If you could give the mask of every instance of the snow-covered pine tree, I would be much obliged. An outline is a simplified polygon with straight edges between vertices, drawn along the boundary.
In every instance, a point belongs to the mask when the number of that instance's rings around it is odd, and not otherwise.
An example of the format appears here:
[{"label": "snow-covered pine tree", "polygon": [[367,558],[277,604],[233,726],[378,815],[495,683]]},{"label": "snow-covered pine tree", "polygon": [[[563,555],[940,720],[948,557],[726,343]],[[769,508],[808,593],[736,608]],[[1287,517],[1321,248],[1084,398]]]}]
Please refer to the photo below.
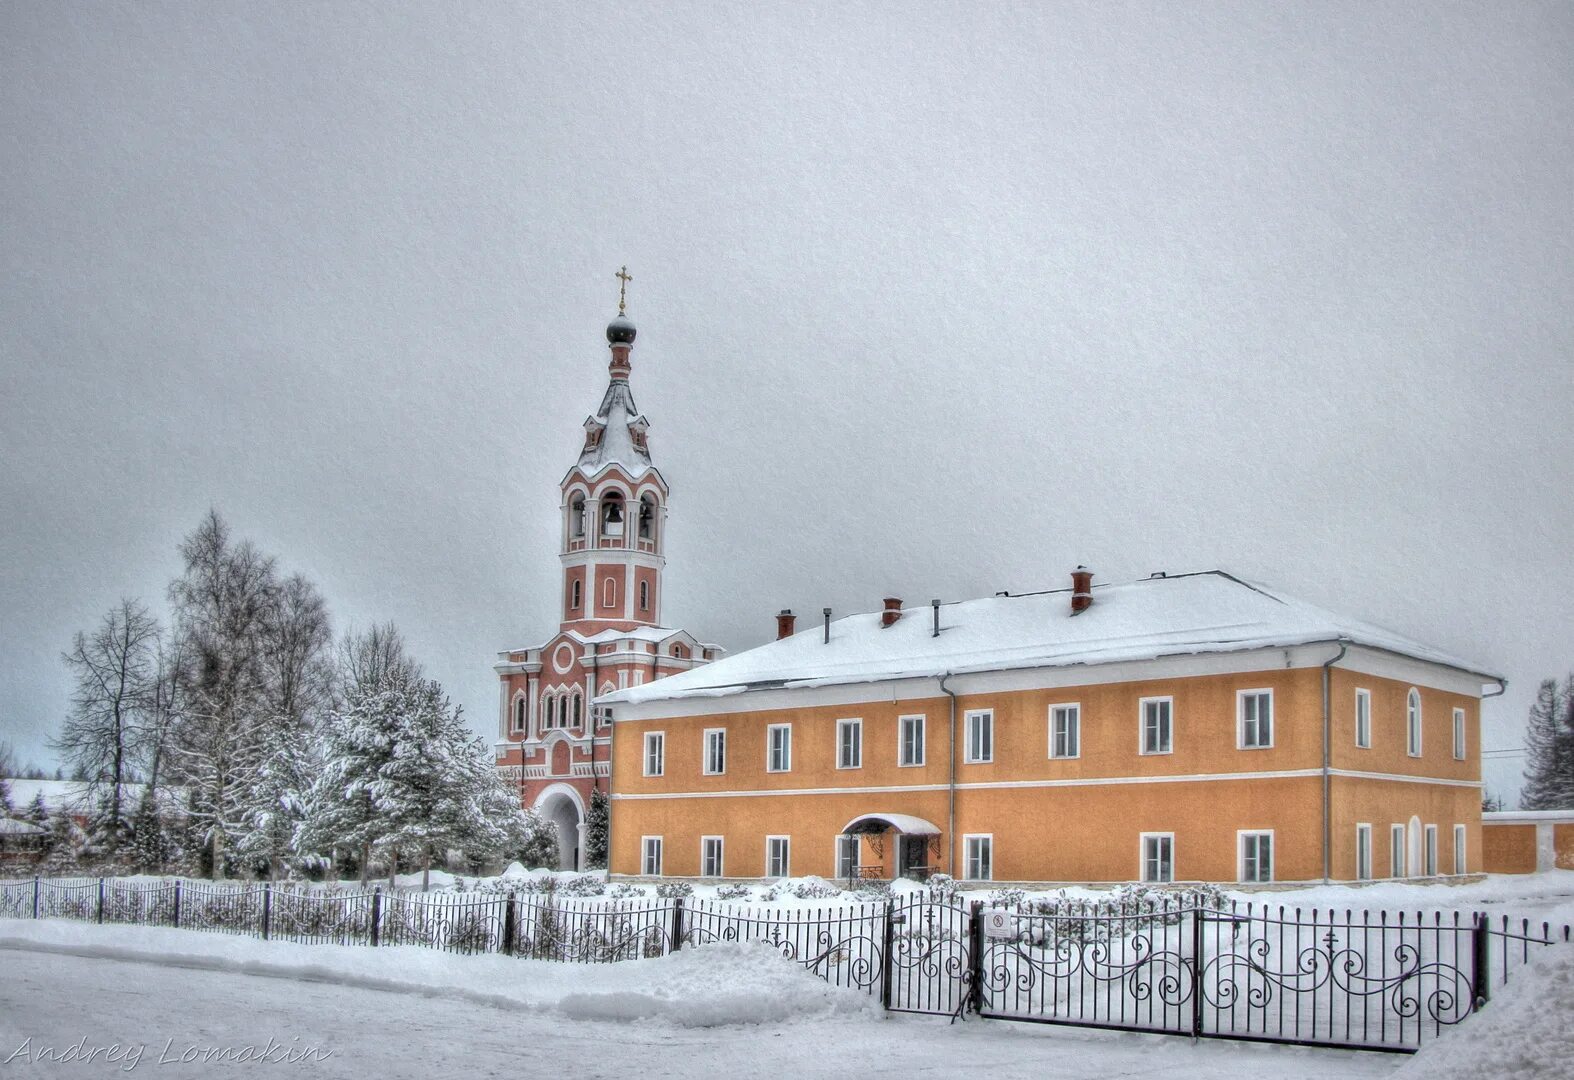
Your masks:
[{"label": "snow-covered pine tree", "polygon": [[253,781],[243,796],[241,814],[245,825],[238,838],[235,850],[237,857],[276,879],[282,876],[286,862],[294,855],[296,834],[305,817],[312,779],[319,772],[313,744],[305,725],[281,719],[267,729],[262,738],[260,758]]},{"label": "snow-covered pine tree", "polygon": [[43,792],[39,791],[35,795],[34,799],[24,813],[24,818],[35,824],[48,826],[49,820],[49,813],[44,800]]},{"label": "snow-covered pine tree", "polygon": [[143,873],[161,873],[166,869],[178,851],[178,845],[171,833],[160,809],[155,791],[150,785],[144,790],[133,817],[130,855],[137,871]]},{"label": "snow-covered pine tree", "polygon": [[592,793],[589,807],[586,812],[585,823],[586,827],[585,840],[587,868],[594,869],[605,868],[607,864],[609,839],[610,799],[598,786]]},{"label": "snow-covered pine tree", "polygon": [[1528,766],[1521,798],[1522,808],[1536,810],[1574,808],[1574,673],[1560,686],[1553,679],[1543,680],[1530,710],[1527,731]]}]

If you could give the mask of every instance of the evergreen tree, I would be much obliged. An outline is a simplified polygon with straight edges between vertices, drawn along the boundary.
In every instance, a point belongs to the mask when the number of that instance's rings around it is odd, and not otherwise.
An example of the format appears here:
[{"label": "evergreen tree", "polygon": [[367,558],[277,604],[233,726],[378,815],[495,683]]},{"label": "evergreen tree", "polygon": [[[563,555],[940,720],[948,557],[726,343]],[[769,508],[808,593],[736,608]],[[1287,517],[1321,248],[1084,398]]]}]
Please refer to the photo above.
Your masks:
[{"label": "evergreen tree", "polygon": [[1542,682],[1530,711],[1527,732],[1528,768],[1524,775],[1526,781],[1521,798],[1522,808],[1535,810],[1574,808],[1574,674],[1560,687],[1552,678]]},{"label": "evergreen tree", "polygon": [[588,869],[598,869],[607,867],[609,836],[610,814],[610,799],[599,787],[593,791],[586,815],[586,860]]},{"label": "evergreen tree", "polygon": [[24,813],[24,818],[38,825],[47,825],[49,821],[49,813],[45,803],[43,793],[40,791],[35,794],[33,801]]},{"label": "evergreen tree", "polygon": [[254,780],[243,795],[241,812],[243,827],[237,842],[236,856],[260,868],[265,867],[272,879],[281,877],[286,860],[294,854],[296,833],[305,818],[312,778],[318,770],[312,743],[305,726],[281,721],[269,728],[262,738],[262,751]]},{"label": "evergreen tree", "polygon": [[144,873],[161,873],[176,859],[179,847],[160,809],[154,789],[149,784],[140,799],[133,819],[131,857],[138,871]]}]

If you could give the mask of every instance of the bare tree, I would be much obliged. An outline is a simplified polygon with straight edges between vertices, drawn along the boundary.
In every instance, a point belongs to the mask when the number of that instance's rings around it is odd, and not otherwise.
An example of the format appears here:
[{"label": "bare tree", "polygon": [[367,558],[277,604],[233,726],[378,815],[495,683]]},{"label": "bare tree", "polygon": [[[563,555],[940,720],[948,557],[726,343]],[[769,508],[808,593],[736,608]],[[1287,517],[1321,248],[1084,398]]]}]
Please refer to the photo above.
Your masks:
[{"label": "bare tree", "polygon": [[180,645],[182,704],[169,747],[179,780],[188,786],[189,813],[209,846],[215,876],[223,876],[228,843],[244,826],[244,798],[259,763],[264,725],[269,722],[266,656],[269,628],[275,620],[280,592],[274,561],[247,542],[232,543],[228,526],[212,510],[180,547],[186,568],[170,587]]},{"label": "bare tree", "polygon": [[397,678],[406,681],[420,680],[423,673],[421,665],[408,655],[401,633],[393,622],[374,625],[366,631],[345,633],[338,646],[338,687],[341,704],[356,695],[375,692]]},{"label": "bare tree", "polygon": [[11,798],[11,791],[8,781],[14,774],[17,768],[15,755],[12,746],[8,741],[0,740],[0,816],[8,816],[13,809]]},{"label": "bare tree", "polygon": [[333,667],[331,661],[332,637],[326,604],[318,590],[303,575],[295,574],[280,583],[268,620],[262,644],[270,712],[297,727],[307,724],[314,715],[329,704],[333,679]]},{"label": "bare tree", "polygon": [[148,699],[149,687],[155,673],[160,630],[157,622],[142,604],[126,599],[105,615],[92,634],[77,633],[71,651],[62,656],[74,679],[71,710],[54,745],[77,774],[88,781],[95,805],[104,807],[104,823],[111,850],[119,850],[125,825],[124,788],[132,773],[138,749],[141,712]]}]

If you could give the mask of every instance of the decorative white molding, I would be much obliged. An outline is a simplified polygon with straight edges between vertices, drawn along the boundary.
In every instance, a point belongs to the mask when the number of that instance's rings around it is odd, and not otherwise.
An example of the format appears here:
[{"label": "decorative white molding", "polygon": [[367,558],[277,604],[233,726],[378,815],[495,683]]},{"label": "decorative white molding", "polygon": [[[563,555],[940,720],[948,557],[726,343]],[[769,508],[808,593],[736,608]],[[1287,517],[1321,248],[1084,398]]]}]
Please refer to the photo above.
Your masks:
[{"label": "decorative white molding", "polygon": [[522,778],[522,771],[523,767],[519,765],[501,765],[496,767],[499,775],[502,779],[508,782],[518,783]]},{"label": "decorative white molding", "polygon": [[545,779],[550,777],[549,768],[547,765],[528,765],[523,767],[523,779]]}]

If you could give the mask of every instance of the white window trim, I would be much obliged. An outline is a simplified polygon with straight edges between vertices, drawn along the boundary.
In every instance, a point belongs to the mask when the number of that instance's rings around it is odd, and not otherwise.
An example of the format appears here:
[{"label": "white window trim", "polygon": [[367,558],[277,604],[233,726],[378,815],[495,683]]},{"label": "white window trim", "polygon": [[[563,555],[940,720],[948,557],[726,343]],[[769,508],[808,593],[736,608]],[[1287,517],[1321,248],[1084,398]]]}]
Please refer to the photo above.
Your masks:
[{"label": "white window trim", "polygon": [[[995,741],[993,727],[994,709],[971,709],[964,712],[964,764],[985,764],[994,762]],[[989,726],[989,757],[974,757],[972,732],[974,720],[980,717],[987,717]],[[970,834],[981,836],[993,834]]]},{"label": "white window trim", "polygon": [[1423,825],[1422,860],[1422,865],[1423,876],[1430,877],[1439,876],[1440,867],[1439,828],[1435,823]]},{"label": "white window trim", "polygon": [[[1272,687],[1237,690],[1237,750],[1255,750],[1272,749],[1276,742],[1277,728],[1276,706]],[[1245,744],[1245,714],[1244,703],[1248,696],[1267,695],[1269,715],[1269,740],[1265,743],[1250,745]]]},{"label": "white window trim", "polygon": [[1453,827],[1453,870],[1455,875],[1461,875],[1468,874],[1468,837],[1466,825],[1456,823]]},{"label": "white window trim", "polygon": [[[659,777],[664,776],[665,757],[665,731],[648,731],[644,733],[642,763],[643,775],[647,777]],[[660,741],[659,760],[660,769],[654,772],[650,770],[651,758],[651,745],[653,741]]]},{"label": "white window trim", "polygon": [[[720,878],[725,876],[725,844],[724,837],[719,835],[702,835],[700,839],[700,855],[699,876],[703,878]],[[716,841],[718,848],[718,872],[713,874],[706,872],[706,848],[709,841]]]},{"label": "white window trim", "polygon": [[[862,768],[863,748],[863,726],[861,718],[839,718],[836,723],[836,752],[835,765],[838,770],[857,770]],[[844,764],[842,756],[843,741],[843,731],[849,727],[857,727],[857,764]]]},{"label": "white window trim", "polygon": [[[1237,882],[1244,884],[1261,884],[1272,883],[1277,880],[1278,858],[1277,844],[1273,829],[1242,829],[1237,831]],[[1270,873],[1267,879],[1254,878],[1249,881],[1244,877],[1245,863],[1245,838],[1249,836],[1268,836],[1270,844]]]},{"label": "white window trim", "polygon": [[[784,834],[768,834],[765,838],[765,851],[764,876],[768,878],[786,878],[791,876],[791,837]],[[786,855],[781,873],[773,873],[771,867],[771,846],[773,841],[781,841],[786,847]]]},{"label": "white window trim", "polygon": [[[993,857],[993,833],[988,834],[963,834],[963,854],[964,858],[963,869],[964,873],[963,880],[974,881],[993,881],[994,862]],[[974,840],[984,840],[988,842],[989,848],[989,875],[985,877],[972,877],[968,875],[968,870],[972,860],[969,853],[970,842]]]},{"label": "white window trim", "polygon": [[[766,773],[783,773],[790,772],[792,768],[792,724],[788,723],[768,724],[766,735]],[[772,768],[772,738],[775,730],[783,730],[787,733],[784,745],[784,765],[780,768]]]},{"label": "white window trim", "polygon": [[[1080,716],[1080,702],[1059,702],[1048,705],[1047,715],[1048,743],[1048,758],[1055,760],[1074,760],[1081,757]],[[1076,754],[1057,754],[1055,750],[1056,740],[1055,723],[1057,710],[1074,710],[1076,734]],[[1173,706],[1172,708],[1172,727],[1173,725]]]},{"label": "white window trim", "polygon": [[[1355,747],[1362,749],[1371,749],[1372,723],[1371,693],[1369,689],[1359,688],[1355,692]],[[1365,703],[1366,721],[1365,741],[1362,740],[1361,712],[1363,701]]]},{"label": "white window trim", "polygon": [[[908,768],[921,768],[927,763],[927,714],[905,714],[897,718],[897,767]],[[903,760],[907,722],[917,720],[920,737],[917,742],[918,760],[909,762]]]},{"label": "white window trim", "polygon": [[[726,771],[726,728],[707,728],[703,730],[702,743],[702,775],[724,775]],[[721,740],[721,748],[722,766],[719,770],[711,768],[711,739],[713,735],[719,735]]]},{"label": "white window trim", "polygon": [[[662,866],[664,851],[664,837],[647,835],[641,837],[641,872],[643,876],[663,876]],[[649,870],[649,846],[653,841],[656,846],[656,866],[654,871]]]},{"label": "white window trim", "polygon": [[[1366,881],[1372,880],[1373,863],[1373,828],[1370,823],[1357,823],[1355,827],[1356,831],[1355,862],[1355,880]],[[1364,833],[1366,844],[1366,865],[1362,867],[1361,848],[1361,839]]]},{"label": "white window trim", "polygon": [[[1171,832],[1144,832],[1139,834],[1139,868],[1138,881],[1144,883],[1163,884],[1172,883],[1176,880],[1175,863],[1175,834]],[[1170,869],[1171,877],[1166,881],[1151,881],[1146,876],[1147,869],[1146,844],[1149,839],[1168,839],[1170,846]]]},{"label": "white window trim", "polygon": [[1462,761],[1467,759],[1468,754],[1466,709],[1456,707],[1452,710],[1453,722],[1453,754],[1454,760]]},{"label": "white window trim", "polygon": [[[1404,880],[1410,876],[1410,868],[1408,864],[1408,838],[1407,827],[1402,823],[1392,823],[1390,827],[1390,880]],[[1394,873],[1397,867],[1398,873]]]},{"label": "white window trim", "polygon": [[844,877],[839,873],[842,867],[841,858],[841,845],[844,840],[852,840],[852,865],[855,872],[861,852],[861,840],[859,836],[847,834],[838,834],[833,840],[833,860],[832,864],[833,874],[837,878]]},{"label": "white window trim", "polygon": [[[1155,756],[1173,753],[1175,738],[1175,712],[1173,695],[1159,695],[1139,698],[1138,751],[1140,756]],[[1146,718],[1147,708],[1150,703],[1167,703],[1169,724],[1167,749],[1146,750]]]},{"label": "white window trim", "polygon": [[[1407,757],[1422,758],[1424,749],[1424,711],[1422,699],[1417,688],[1411,686],[1406,695],[1406,737]],[[1414,709],[1413,747],[1412,749],[1411,704],[1412,698],[1415,704]]]}]

